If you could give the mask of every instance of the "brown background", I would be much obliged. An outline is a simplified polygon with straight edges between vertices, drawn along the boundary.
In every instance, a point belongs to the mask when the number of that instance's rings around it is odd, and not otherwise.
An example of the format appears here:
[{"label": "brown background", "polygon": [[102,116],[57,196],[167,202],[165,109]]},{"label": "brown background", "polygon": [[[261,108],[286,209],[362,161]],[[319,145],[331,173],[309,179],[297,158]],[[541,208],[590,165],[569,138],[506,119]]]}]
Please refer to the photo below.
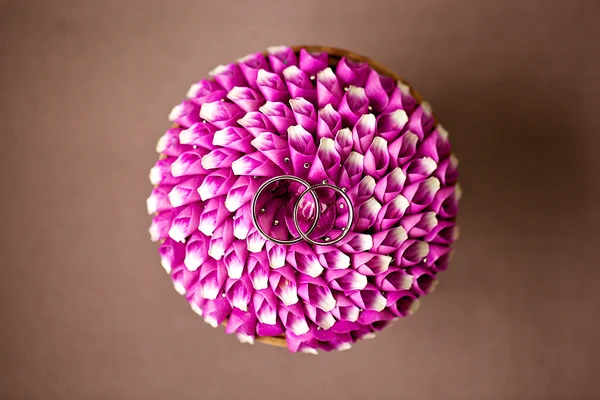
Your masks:
[{"label": "brown background", "polygon": [[[330,1],[318,0],[271,1],[36,1],[0,2],[0,176],[1,182],[0,399],[591,399],[600,397],[599,184],[600,108],[600,4],[596,1],[513,0],[509,1]],[[418,313],[346,352],[308,356],[262,345],[248,346],[203,323],[174,291],[149,240],[145,200],[151,188],[147,175],[156,157],[153,146],[168,124],[166,117],[194,80],[201,78],[215,65],[280,43],[319,43],[348,48],[382,61],[404,76],[431,102],[440,120],[449,130],[461,162],[464,198],[461,217],[462,235],[453,265]]]}]

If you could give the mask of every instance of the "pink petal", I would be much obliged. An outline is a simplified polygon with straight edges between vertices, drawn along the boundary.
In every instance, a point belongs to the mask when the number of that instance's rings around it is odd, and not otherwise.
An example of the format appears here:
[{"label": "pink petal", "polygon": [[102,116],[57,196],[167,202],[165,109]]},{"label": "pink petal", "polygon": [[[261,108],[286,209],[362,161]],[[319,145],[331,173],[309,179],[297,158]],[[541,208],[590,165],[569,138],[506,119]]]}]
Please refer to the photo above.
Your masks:
[{"label": "pink petal", "polygon": [[[462,195],[462,191],[460,185],[457,185],[449,187],[445,187],[437,191],[433,200],[430,205],[431,209],[437,213],[443,218],[453,218],[457,216],[459,202]],[[429,179],[435,179],[434,177]],[[421,201],[425,203],[427,201]]]},{"label": "pink petal", "polygon": [[225,285],[226,297],[234,308],[237,308],[243,311],[247,311],[251,298],[252,292],[253,292],[251,283],[247,276],[242,276],[241,278],[236,280],[234,279],[228,278]]},{"label": "pink petal", "polygon": [[278,309],[278,314],[282,322],[286,329],[290,331],[296,335],[302,335],[309,332],[310,329],[308,325],[303,311],[301,305],[287,305]]},{"label": "pink petal", "polygon": [[367,234],[363,234],[354,232],[350,232],[343,240],[338,243],[338,247],[345,253],[357,253],[370,250],[373,246],[373,239],[371,235]]},{"label": "pink petal", "polygon": [[287,174],[293,174],[293,169],[291,163],[289,148],[287,140],[284,139],[272,132],[264,132],[260,134],[252,141],[252,145],[269,159]]},{"label": "pink petal", "polygon": [[[436,226],[432,227],[424,238],[425,241],[442,245],[450,245],[458,239],[459,232],[458,225],[453,221],[441,220],[438,224],[436,219]],[[432,211],[431,215],[432,214],[436,215]]]},{"label": "pink petal", "polygon": [[271,289],[267,289],[261,290],[255,292],[253,296],[252,302],[258,319],[261,323],[269,325],[275,325],[277,322],[277,299]]},{"label": "pink petal", "polygon": [[200,217],[198,228],[201,232],[208,236],[212,236],[214,232],[227,218],[231,218],[231,213],[226,208],[222,206],[223,202],[223,197],[219,198],[214,198],[206,202],[201,214]]},{"label": "pink petal", "polygon": [[410,203],[409,212],[414,213],[420,212],[427,207],[433,202],[437,192],[440,190],[440,183],[438,179],[434,177],[431,177],[423,181],[409,185],[403,190],[403,194]]},{"label": "pink petal", "polygon": [[227,279],[226,269],[222,263],[217,263],[216,261],[209,257],[203,264],[199,270],[199,278],[200,292],[201,296],[208,300],[214,300],[218,298]]},{"label": "pink petal", "polygon": [[348,128],[344,128],[339,130],[336,134],[334,139],[336,147],[337,152],[340,154],[342,162],[345,161],[351,152],[353,147],[353,143],[352,132]]},{"label": "pink petal", "polygon": [[377,179],[383,177],[387,170],[389,165],[389,155],[386,141],[380,137],[375,137],[365,154],[364,165],[365,172]]},{"label": "pink petal", "polygon": [[365,92],[369,100],[372,107],[375,112],[379,112],[387,106],[389,98],[388,99],[388,94],[384,88],[379,74],[376,70],[371,70],[368,75],[365,84]]},{"label": "pink petal", "polygon": [[410,132],[406,132],[388,146],[388,150],[390,157],[390,164],[392,167],[396,167],[404,165],[408,161],[412,159],[415,155],[418,141],[418,137],[414,133]]},{"label": "pink petal", "polygon": [[290,97],[289,93],[285,84],[281,78],[277,74],[269,72],[263,69],[258,71],[257,78],[257,84],[259,89],[267,101],[278,102],[282,102],[287,101]]},{"label": "pink petal", "polygon": [[225,331],[227,334],[231,334],[235,333],[240,342],[253,344],[256,335],[257,319],[255,313],[252,311],[242,311],[234,307],[228,319]]},{"label": "pink petal", "polygon": [[413,266],[422,262],[427,256],[429,252],[429,246],[427,242],[416,240],[409,239],[404,242],[398,249],[394,254],[395,259],[397,264],[403,267]]},{"label": "pink petal", "polygon": [[227,94],[227,98],[229,99],[245,112],[258,111],[261,106],[265,103],[265,101],[261,93],[247,87],[233,87]]},{"label": "pink petal", "polygon": [[252,283],[253,289],[258,290],[267,289],[269,285],[268,279],[270,270],[267,257],[264,253],[255,253],[249,255],[248,260],[248,274]]},{"label": "pink petal", "polygon": [[374,198],[370,198],[358,207],[356,217],[355,230],[361,232],[366,230],[372,226],[375,222],[377,216],[382,208],[382,205],[375,200]]},{"label": "pink petal", "polygon": [[219,129],[223,129],[227,126],[235,125],[236,122],[245,112],[235,104],[223,101],[217,101],[215,102],[203,104],[200,110],[200,118],[206,120]]},{"label": "pink petal", "polygon": [[232,244],[225,252],[223,259],[223,263],[227,270],[227,276],[232,279],[239,279],[242,275],[244,268],[248,255],[248,253],[245,242],[240,240],[235,240]]},{"label": "pink petal", "polygon": [[186,247],[184,244],[176,242],[168,237],[161,245],[159,248],[159,252],[161,259],[161,264],[167,273],[170,273],[174,266],[183,262],[186,251]]},{"label": "pink petal", "polygon": [[353,126],[356,124],[361,116],[369,112],[369,101],[363,88],[354,86],[350,86],[348,90],[343,97],[340,103],[338,111],[342,117],[342,119],[346,125]]},{"label": "pink petal", "polygon": [[299,301],[294,270],[288,266],[284,266],[284,267],[271,271],[269,278],[270,286],[277,297],[287,306],[295,304]]},{"label": "pink petal", "polygon": [[[405,229],[409,237],[414,238],[418,238],[427,235],[438,226],[438,221],[434,212],[426,212],[422,213],[404,216],[400,221],[400,225]],[[424,239],[430,243],[431,239]],[[439,230],[435,229],[434,235]]]},{"label": "pink petal", "polygon": [[230,91],[234,86],[244,87],[248,85],[238,65],[234,63],[226,65],[219,65],[208,74],[226,91]]},{"label": "pink petal", "polygon": [[373,250],[380,254],[390,254],[394,252],[405,240],[407,240],[408,236],[404,228],[400,226],[401,227],[396,227],[386,230],[374,233],[373,236]]},{"label": "pink petal", "polygon": [[403,290],[405,291],[391,292],[388,296],[388,303],[389,309],[395,316],[402,317],[414,314],[418,308],[420,303],[418,298],[415,295],[415,294],[408,290]]},{"label": "pink petal", "polygon": [[257,82],[257,78],[259,70],[268,70],[269,66],[264,56],[260,53],[256,53],[254,54],[250,54],[246,56],[239,59],[238,64],[250,87],[254,89],[258,89]]},{"label": "pink petal", "polygon": [[364,157],[362,154],[352,151],[348,157],[343,164],[340,176],[340,187],[345,188],[353,187],[357,185],[361,179],[363,174],[364,164]]},{"label": "pink petal", "polygon": [[195,231],[198,227],[200,219],[200,203],[193,203],[183,208],[181,212],[174,218],[169,233],[170,237],[177,242],[182,242]]},{"label": "pink petal", "polygon": [[198,187],[202,181],[203,177],[197,176],[189,179],[179,184],[174,186],[169,193],[168,196],[170,204],[174,207],[178,207],[199,201],[200,200],[200,196],[197,191]]},{"label": "pink petal", "polygon": [[209,80],[202,80],[198,82],[193,84],[192,84],[187,93],[187,97],[194,103],[200,106],[205,103],[209,102],[218,101],[222,99],[227,95],[227,91],[223,90],[220,85],[213,81]]},{"label": "pink petal", "polygon": [[184,101],[174,107],[171,111],[169,115],[169,120],[183,127],[184,128],[188,128],[195,123],[200,121],[199,112],[200,108],[199,106],[190,101]]},{"label": "pink petal", "polygon": [[213,138],[213,145],[216,146],[226,147],[241,152],[248,152],[252,148],[250,143],[253,137],[245,128],[228,126],[221,130],[216,131]]},{"label": "pink petal", "polygon": [[262,114],[263,113],[256,111],[258,112],[250,112],[246,114],[242,118],[237,121],[239,125],[243,126],[246,130],[256,137],[263,132],[272,132],[274,128],[267,117]]},{"label": "pink petal", "polygon": [[323,272],[324,268],[320,263],[317,256],[314,253],[311,247],[307,243],[300,242],[290,246],[286,258],[288,263],[298,271],[312,277],[317,277]]},{"label": "pink petal", "polygon": [[147,208],[148,214],[152,214],[168,210],[172,208],[168,198],[168,194],[171,190],[173,186],[158,186],[153,188],[149,197],[147,200]]},{"label": "pink petal", "polygon": [[352,265],[357,271],[363,275],[368,276],[376,276],[383,273],[388,270],[393,257],[372,253],[361,253],[359,254],[354,254],[352,257]]},{"label": "pink petal", "polygon": [[329,106],[333,108],[337,108],[344,94],[342,89],[339,84],[336,76],[330,68],[326,68],[317,74],[317,87],[318,107],[323,108]]},{"label": "pink petal", "polygon": [[320,278],[314,278],[301,274],[298,283],[298,295],[309,304],[326,312],[331,311],[336,305],[335,299],[326,283]]},{"label": "pink petal", "polygon": [[350,293],[355,291],[362,290],[368,285],[367,277],[352,269],[344,269],[338,270],[328,269],[325,273],[325,278],[329,285],[332,289],[342,291],[345,293]]},{"label": "pink petal", "polygon": [[151,236],[151,240],[155,242],[161,240],[168,238],[168,231],[170,228],[173,219],[176,215],[177,211],[170,209],[164,211],[159,213],[153,217],[149,232]]},{"label": "pink petal", "polygon": [[183,129],[180,127],[176,127],[168,130],[161,136],[157,142],[156,149],[157,152],[168,156],[177,157],[184,152],[192,149],[192,147],[187,145],[182,145],[179,141],[179,134]]},{"label": "pink petal", "polygon": [[289,92],[293,99],[299,98],[303,98],[315,104],[317,100],[317,92],[308,75],[296,66],[292,65],[287,68],[282,72]]},{"label": "pink petal", "polygon": [[[342,321],[354,322],[358,320],[360,313],[360,308],[353,303],[350,299],[343,294],[338,292],[335,296],[336,300],[336,307],[331,312],[334,317],[339,320]],[[366,278],[365,280],[365,287],[366,285]]]},{"label": "pink petal", "polygon": [[150,180],[153,185],[175,185],[185,180],[187,178],[178,177],[174,177],[171,173],[171,164],[176,160],[172,157],[168,157],[163,159],[159,159],[156,163],[154,167],[152,167],[149,176]]},{"label": "pink petal", "polygon": [[437,167],[437,163],[433,159],[429,157],[422,158],[417,158],[404,165],[403,169],[407,177],[408,183],[414,183],[422,181],[426,179],[433,174]]},{"label": "pink petal", "polygon": [[365,85],[366,79],[370,69],[368,63],[355,61],[342,56],[336,67],[336,76],[338,77],[341,86],[346,87],[352,85],[361,87]]},{"label": "pink petal", "polygon": [[296,98],[289,101],[291,108],[298,125],[302,126],[306,131],[311,132],[316,132],[317,122],[317,114],[313,105],[307,100],[303,98]]},{"label": "pink petal", "polygon": [[174,177],[178,177],[192,175],[203,175],[209,172],[202,166],[202,159],[207,153],[205,149],[198,149],[196,150],[192,150],[181,153],[177,159],[171,164],[171,173]]},{"label": "pink petal", "polygon": [[228,218],[217,228],[210,239],[208,253],[212,258],[216,260],[220,260],[224,256],[225,252],[230,246],[234,240],[233,231],[233,219]]},{"label": "pink petal", "polygon": [[219,297],[213,300],[209,300],[204,303],[203,310],[203,315],[206,323],[207,323],[215,328],[224,322],[231,313],[232,308],[229,302],[225,297]]},{"label": "pink petal", "polygon": [[350,257],[340,250],[332,246],[319,246],[314,249],[316,255],[317,253],[320,264],[329,269],[345,269],[350,267]]},{"label": "pink petal", "polygon": [[309,75],[315,75],[320,71],[328,67],[329,63],[329,58],[327,52],[309,52],[305,49],[301,49],[299,56],[299,68],[305,72]]},{"label": "pink petal", "polygon": [[226,199],[224,203],[225,206],[229,211],[234,212],[250,201],[264,180],[263,178],[255,179],[249,176],[239,176],[235,182],[228,188]]},{"label": "pink petal", "polygon": [[296,124],[296,121],[292,111],[290,109],[286,104],[279,102],[274,102],[268,101],[258,110],[265,115],[280,135],[287,136],[287,131],[289,127]]},{"label": "pink petal", "polygon": [[294,51],[290,47],[284,46],[273,46],[268,48],[267,47],[268,58],[272,71],[279,75],[283,75],[283,70],[291,65],[297,65],[298,60]]},{"label": "pink petal", "polygon": [[208,250],[209,238],[200,232],[194,231],[185,246],[185,256],[184,263],[187,269],[191,271],[197,270],[206,260],[208,257]]},{"label": "pink petal", "polygon": [[418,156],[430,157],[439,163],[443,159],[449,156],[451,152],[451,148],[448,136],[448,133],[439,123],[435,129],[431,134],[427,135],[420,145],[418,151]]},{"label": "pink petal", "polygon": [[437,280],[434,274],[428,269],[421,267],[413,267],[408,270],[408,273],[414,277],[414,282],[412,286],[412,290],[415,294],[420,295],[425,295],[433,291],[437,284]]},{"label": "pink petal", "polygon": [[413,276],[407,273],[403,270],[399,268],[395,267],[391,267],[385,272],[376,276],[375,279],[376,285],[380,290],[388,292],[393,291],[409,290],[413,283]]},{"label": "pink petal", "polygon": [[198,147],[202,147],[210,151],[214,148],[213,140],[215,129],[211,124],[198,122],[194,124],[187,129],[183,130],[179,133],[179,140],[181,144],[185,144],[194,146]]},{"label": "pink petal", "polygon": [[374,196],[379,202],[386,203],[392,200],[401,193],[406,180],[406,176],[404,172],[401,168],[396,167],[376,183],[374,192]]},{"label": "pink petal", "polygon": [[376,130],[376,117],[372,114],[365,114],[360,117],[354,127],[352,131],[352,136],[354,145],[353,149],[361,154],[366,153],[374,138],[375,138]]},{"label": "pink petal", "polygon": [[408,121],[408,116],[404,110],[398,110],[388,113],[380,114],[377,118],[377,129],[379,136],[386,140],[386,141],[391,142],[398,137]]},{"label": "pink petal", "polygon": [[440,162],[437,169],[434,174],[440,181],[444,185],[451,186],[455,185],[458,180],[459,173],[458,172],[458,160],[454,154],[451,154],[449,158],[444,160]]},{"label": "pink petal", "polygon": [[387,301],[385,297],[381,293],[378,289],[371,285],[367,285],[364,290],[357,291],[349,294],[350,299],[358,306],[363,309],[367,310],[382,311],[386,307]]},{"label": "pink petal", "polygon": [[331,312],[326,312],[320,309],[309,304],[304,304],[305,315],[319,327],[326,330],[332,327],[336,321],[334,317]]},{"label": "pink petal", "polygon": [[240,208],[236,212],[234,219],[234,236],[241,240],[245,240],[252,226],[251,213],[250,208],[250,203],[246,203]]},{"label": "pink petal", "polygon": [[410,115],[407,126],[410,131],[414,133],[418,136],[419,140],[421,140],[433,130],[435,122],[432,112],[431,107],[428,103],[424,102]]},{"label": "pink petal", "polygon": [[196,186],[200,199],[204,201],[227,194],[232,186],[238,179],[230,169],[219,169],[212,172],[206,176],[199,186]]},{"label": "pink petal", "polygon": [[410,91],[410,87],[404,83],[399,80],[389,97],[389,101],[384,111],[387,112],[392,112],[398,109],[405,110],[407,114],[412,113],[416,106],[416,101],[411,92]]},{"label": "pink petal", "polygon": [[402,195],[399,195],[391,201],[383,205],[377,215],[374,222],[377,229],[381,231],[384,230],[389,229],[395,225],[404,215],[410,206],[410,202]]},{"label": "pink petal", "polygon": [[323,138],[325,137],[333,139],[337,133],[342,127],[341,121],[341,117],[337,111],[333,108],[331,104],[327,104],[318,112],[317,127],[316,129],[317,133],[317,138]]},{"label": "pink petal", "polygon": [[235,175],[242,175],[270,177],[283,174],[283,171],[275,164],[266,158],[266,156],[259,152],[255,152],[255,153],[244,155],[231,164],[231,167]]},{"label": "pink petal", "polygon": [[204,156],[203,156],[201,161],[202,167],[206,170],[213,170],[215,169],[232,167],[235,161],[241,158],[241,153],[231,149],[227,148],[216,148]]}]

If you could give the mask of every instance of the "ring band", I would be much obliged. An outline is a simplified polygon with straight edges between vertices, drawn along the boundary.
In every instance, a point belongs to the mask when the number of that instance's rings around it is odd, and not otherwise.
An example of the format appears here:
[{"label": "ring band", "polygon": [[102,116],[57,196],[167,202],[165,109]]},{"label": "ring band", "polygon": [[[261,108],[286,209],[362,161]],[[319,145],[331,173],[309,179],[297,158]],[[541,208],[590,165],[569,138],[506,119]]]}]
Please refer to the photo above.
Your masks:
[{"label": "ring band", "polygon": [[[300,194],[295,203],[293,211],[293,221],[298,232],[302,239],[311,244],[318,246],[328,246],[337,243],[347,236],[354,221],[354,212],[351,200],[345,192],[338,187],[325,183],[315,185],[311,186],[305,191]],[[297,217],[300,202],[306,194],[310,192],[315,199],[315,190],[320,188],[327,188],[336,192],[342,196],[348,207],[348,219],[346,227],[342,229],[342,234],[335,239],[322,242],[316,241],[307,236],[312,232],[305,233],[300,229]],[[320,209],[318,209],[318,210],[320,214]]]},{"label": "ring band", "polygon": [[[318,195],[313,191],[311,191],[316,206],[314,222],[306,234],[301,231],[297,217],[297,209],[299,205],[299,200],[304,197],[307,192],[311,190],[311,185],[306,181],[293,175],[282,175],[270,179],[265,182],[259,187],[252,200],[251,207],[251,216],[254,224],[261,235],[272,242],[279,244],[293,244],[302,241],[305,235],[310,235],[314,230],[318,223],[321,210]],[[258,217],[256,214],[256,207],[259,197],[266,188],[274,182],[282,181],[284,180],[288,180],[296,182],[306,187],[306,189],[298,198],[295,204],[293,218],[295,226],[301,236],[291,239],[278,239],[271,236],[265,232],[258,222]]]}]

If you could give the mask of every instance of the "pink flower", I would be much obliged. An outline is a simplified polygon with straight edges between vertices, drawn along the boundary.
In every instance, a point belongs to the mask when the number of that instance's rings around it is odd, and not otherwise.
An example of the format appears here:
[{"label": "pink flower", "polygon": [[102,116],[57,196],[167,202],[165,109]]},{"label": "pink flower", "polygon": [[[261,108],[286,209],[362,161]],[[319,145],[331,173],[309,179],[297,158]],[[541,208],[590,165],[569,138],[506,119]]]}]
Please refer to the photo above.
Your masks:
[{"label": "pink flower", "polygon": [[[358,340],[370,338],[394,320],[415,313],[420,303],[419,298],[433,291],[440,272],[447,270],[459,232],[456,218],[461,192],[458,182],[458,161],[451,148],[448,133],[435,119],[428,104],[420,99],[407,84],[374,70],[369,63],[302,49],[276,45],[263,53],[250,54],[231,64],[216,67],[210,76],[191,85],[186,99],[174,107],[168,118],[174,123],[159,139],[155,150],[161,155],[150,171],[149,180],[154,186],[146,203],[153,220],[149,229],[151,240],[158,241],[161,264],[170,275],[175,289],[189,302],[191,309],[213,327],[224,325],[226,331],[247,344],[266,336],[285,338],[290,351],[310,353],[347,349]],[[326,182],[340,189],[348,198],[329,188],[316,189],[316,202],[303,184],[283,180],[266,188],[254,203],[252,198],[267,179],[288,174],[305,180],[309,186]],[[315,224],[308,237],[331,244],[314,246],[308,239],[287,245],[277,241],[299,237],[294,218],[305,233]],[[294,216],[294,206],[304,192]],[[267,239],[259,228],[276,240]]]}]

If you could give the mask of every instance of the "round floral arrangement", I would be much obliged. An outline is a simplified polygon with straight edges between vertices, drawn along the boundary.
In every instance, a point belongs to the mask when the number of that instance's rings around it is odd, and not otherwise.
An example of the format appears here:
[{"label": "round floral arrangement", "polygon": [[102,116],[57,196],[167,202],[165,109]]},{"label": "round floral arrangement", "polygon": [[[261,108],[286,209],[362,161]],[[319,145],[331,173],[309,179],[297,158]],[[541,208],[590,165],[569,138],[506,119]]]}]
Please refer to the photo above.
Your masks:
[{"label": "round floral arrangement", "polygon": [[168,118],[175,124],[157,142],[158,161],[150,172],[150,181],[155,185],[147,202],[148,212],[154,215],[150,229],[151,240],[160,241],[161,264],[170,275],[176,290],[187,299],[192,309],[214,328],[224,323],[226,332],[234,334],[243,342],[259,341],[288,347],[290,351],[310,352],[348,349],[358,339],[368,338],[394,320],[415,313],[421,297],[434,290],[438,273],[446,269],[458,231],[456,220],[460,195],[456,157],[452,154],[448,135],[416,92],[391,71],[373,61],[344,50],[314,46],[278,46],[218,67],[189,89],[186,100],[174,107]]}]

